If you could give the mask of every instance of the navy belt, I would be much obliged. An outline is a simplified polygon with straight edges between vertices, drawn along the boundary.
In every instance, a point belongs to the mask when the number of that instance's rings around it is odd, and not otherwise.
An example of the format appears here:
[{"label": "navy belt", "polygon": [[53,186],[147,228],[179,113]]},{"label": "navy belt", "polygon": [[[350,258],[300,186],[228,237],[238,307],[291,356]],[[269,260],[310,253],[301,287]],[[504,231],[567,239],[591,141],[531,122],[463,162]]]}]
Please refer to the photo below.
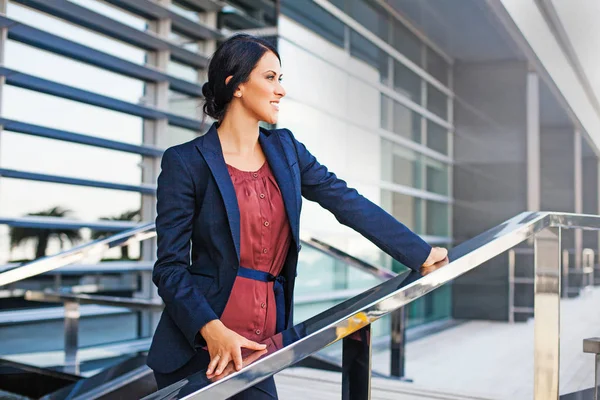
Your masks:
[{"label": "navy belt", "polygon": [[269,273],[240,266],[237,275],[241,277],[263,282],[274,282],[273,290],[274,290],[277,316],[276,325],[276,334],[284,330],[285,320],[285,307],[284,288],[285,278],[282,276],[275,276]]}]

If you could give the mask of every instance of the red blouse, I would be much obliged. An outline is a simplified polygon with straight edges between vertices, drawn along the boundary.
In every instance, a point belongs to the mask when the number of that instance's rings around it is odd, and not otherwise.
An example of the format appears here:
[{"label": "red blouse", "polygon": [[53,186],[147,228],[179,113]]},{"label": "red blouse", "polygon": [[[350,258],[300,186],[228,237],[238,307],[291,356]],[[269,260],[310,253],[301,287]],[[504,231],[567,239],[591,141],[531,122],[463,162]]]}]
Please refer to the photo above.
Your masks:
[{"label": "red blouse", "polygon": [[[227,165],[236,193],[240,214],[240,265],[247,268],[263,271],[278,277],[282,269],[291,240],[291,232],[281,193],[267,161],[255,172],[243,171]],[[276,333],[276,308],[272,282],[263,282],[237,276],[232,291],[221,318],[224,325],[250,340],[260,342]]]}]

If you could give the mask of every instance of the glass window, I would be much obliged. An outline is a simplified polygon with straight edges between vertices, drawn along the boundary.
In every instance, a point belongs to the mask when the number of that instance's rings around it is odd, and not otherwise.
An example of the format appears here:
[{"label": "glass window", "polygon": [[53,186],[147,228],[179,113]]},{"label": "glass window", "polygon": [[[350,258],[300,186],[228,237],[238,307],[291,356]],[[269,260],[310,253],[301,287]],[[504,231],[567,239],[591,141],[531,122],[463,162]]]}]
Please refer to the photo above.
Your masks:
[{"label": "glass window", "polygon": [[345,25],[338,19],[310,0],[281,0],[280,4],[282,13],[331,42],[343,48],[344,46],[344,39]]},{"label": "glass window", "polygon": [[202,106],[203,102],[198,98],[189,96],[169,90],[168,93],[168,105],[169,111],[175,114],[182,115],[191,118],[197,119],[201,119],[202,115]]},{"label": "glass window", "polygon": [[422,118],[421,115],[409,109],[403,105],[395,101],[393,103],[393,132],[401,136],[419,143],[421,142],[421,122]]},{"label": "glass window", "polygon": [[443,84],[447,86],[448,84],[448,76],[449,66],[445,59],[436,52],[431,49],[432,48],[427,47],[427,68],[426,68],[429,73]]},{"label": "glass window", "polygon": [[371,65],[380,72],[380,81],[385,84],[389,84],[388,60],[388,56],[385,52],[361,35],[354,31],[351,31],[350,44],[350,51],[351,55],[366,62]]},{"label": "glass window", "polygon": [[45,79],[133,103],[138,103],[143,95],[144,85],[142,81],[134,79],[93,66],[67,58],[11,40],[7,40],[5,51],[5,63],[7,67]]},{"label": "glass window", "polygon": [[384,139],[382,141],[382,180],[401,185],[417,188],[422,188],[421,163],[422,156],[410,150]]},{"label": "glass window", "polygon": [[129,13],[118,8],[97,0],[69,0],[70,2],[75,3],[81,6],[89,9],[99,14],[103,15],[126,25],[142,31],[146,29],[147,25],[147,21],[139,16]]},{"label": "glass window", "polygon": [[448,141],[449,133],[446,128],[439,125],[432,121],[427,121],[427,146],[433,150],[448,155]]},{"label": "glass window", "polygon": [[419,76],[397,61],[394,61],[394,89],[398,92],[408,97],[414,102],[421,104],[421,80]]},{"label": "glass window", "polygon": [[3,90],[3,116],[7,118],[48,127],[135,144],[142,144],[142,133],[143,119],[138,117],[49,95],[12,86],[6,85]]},{"label": "glass window", "polygon": [[198,73],[196,69],[192,67],[173,61],[169,61],[167,65],[167,72],[168,74],[181,79],[196,83],[198,79]]},{"label": "glass window", "polygon": [[389,29],[390,23],[388,14],[376,4],[372,1],[368,0],[350,0],[350,16],[366,28],[371,32],[376,34],[380,38],[389,43]]},{"label": "glass window", "polygon": [[422,67],[422,60],[421,53],[422,43],[411,31],[398,21],[395,21],[393,25],[393,40],[392,44],[394,48],[416,64]]},{"label": "glass window", "polygon": [[429,83],[427,85],[427,109],[447,121],[448,115],[448,111],[447,96]]},{"label": "glass window", "polygon": [[399,221],[418,234],[422,234],[422,227],[421,223],[422,217],[422,204],[423,200],[421,199],[387,190],[382,190],[382,202],[383,208]]},{"label": "glass window", "polygon": [[176,1],[173,1],[168,4],[168,9],[182,16],[195,22],[202,22],[199,17],[198,13],[190,9],[183,4]]},{"label": "glass window", "polygon": [[38,173],[104,181],[128,184],[141,184],[141,171],[139,164],[143,158],[139,155],[46,138],[27,135],[5,131],[2,135],[2,146],[0,150],[0,165],[5,168]]},{"label": "glass window", "polygon": [[199,42],[191,38],[175,32],[171,31],[169,35],[169,39],[181,47],[189,51],[198,53],[200,52],[199,47]]},{"label": "glass window", "polygon": [[7,8],[7,15],[8,17],[53,34],[93,48],[130,61],[141,65],[145,64],[145,51],[141,49],[77,26],[49,15],[9,2]]},{"label": "glass window", "polygon": [[445,164],[439,161],[431,159],[425,157],[426,161],[427,191],[433,192],[438,194],[447,195],[448,193],[449,185],[448,166]]},{"label": "glass window", "polygon": [[426,234],[436,236],[450,236],[449,225],[449,204],[428,200],[426,202]]},{"label": "glass window", "polygon": [[187,142],[194,139],[199,135],[206,133],[204,132],[198,132],[174,126],[168,124],[167,129],[167,136],[161,139],[161,147],[165,149],[171,146]]},{"label": "glass window", "polygon": [[393,102],[388,96],[381,94],[380,99],[381,97],[381,117],[380,124],[381,128],[392,132],[392,124],[390,120],[391,113],[390,112]]},{"label": "glass window", "polygon": [[69,218],[87,221],[94,221],[106,217],[118,216],[132,210],[138,210],[141,206],[141,193],[103,189],[53,183],[11,179],[3,179],[0,195],[0,209],[3,216],[10,217],[20,217],[30,213],[35,213],[51,209],[58,206],[72,211]]}]

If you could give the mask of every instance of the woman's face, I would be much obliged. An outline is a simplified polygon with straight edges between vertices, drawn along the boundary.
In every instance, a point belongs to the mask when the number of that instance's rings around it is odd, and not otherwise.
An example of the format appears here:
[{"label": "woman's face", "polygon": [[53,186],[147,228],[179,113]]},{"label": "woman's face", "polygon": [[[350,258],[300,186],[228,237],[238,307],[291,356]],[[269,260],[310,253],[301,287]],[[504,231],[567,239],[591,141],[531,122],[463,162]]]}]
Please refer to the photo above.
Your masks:
[{"label": "woman's face", "polygon": [[242,105],[260,121],[264,121],[273,125],[277,122],[279,111],[279,100],[287,94],[281,83],[280,63],[278,57],[269,50],[262,57],[252,71],[247,82],[240,84],[239,89],[234,95],[242,94],[238,98],[242,103]]}]

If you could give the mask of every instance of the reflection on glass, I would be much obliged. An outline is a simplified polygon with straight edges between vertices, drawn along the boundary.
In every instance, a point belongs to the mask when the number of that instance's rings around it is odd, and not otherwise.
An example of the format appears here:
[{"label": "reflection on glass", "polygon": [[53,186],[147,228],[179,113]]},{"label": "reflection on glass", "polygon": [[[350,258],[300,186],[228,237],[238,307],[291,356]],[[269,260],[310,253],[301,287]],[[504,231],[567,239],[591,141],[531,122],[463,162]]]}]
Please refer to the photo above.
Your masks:
[{"label": "reflection on glass", "polygon": [[134,144],[141,144],[143,119],[138,117],[49,95],[7,85],[3,89],[3,117],[51,128],[59,129]]},{"label": "reflection on glass", "polygon": [[280,0],[281,12],[285,15],[334,44],[343,48],[344,44],[345,26],[341,21],[326,11],[311,0]]},{"label": "reflection on glass", "polygon": [[108,37],[77,26],[52,16],[9,2],[7,6],[7,16],[11,18],[42,30],[72,41],[91,47],[95,49],[130,61],[142,65],[145,63],[145,51]]},{"label": "reflection on glass", "polygon": [[422,66],[422,59],[421,55],[422,43],[411,31],[398,21],[394,21],[393,28],[393,41],[392,43],[393,47],[417,65]]},{"label": "reflection on glass", "polygon": [[426,70],[435,78],[443,84],[447,86],[448,84],[448,76],[449,66],[445,59],[436,52],[431,49],[432,48],[427,47],[427,66]]},{"label": "reflection on glass", "polygon": [[427,191],[433,192],[438,194],[447,195],[448,193],[449,182],[448,173],[448,166],[445,164],[439,161],[427,158],[426,159]]},{"label": "reflection on glass", "polygon": [[447,129],[439,125],[432,121],[427,121],[427,146],[433,150],[448,155],[448,139],[449,133]]},{"label": "reflection on glass", "polygon": [[351,31],[350,42],[350,51],[351,55],[366,62],[380,72],[380,81],[385,84],[389,84],[388,60],[388,56],[385,52],[362,36],[355,31]]},{"label": "reflection on glass", "polygon": [[12,69],[38,77],[107,96],[137,104],[143,95],[144,82],[80,62],[45,51],[11,40],[7,40],[5,51],[5,66]]},{"label": "reflection on glass", "polygon": [[427,200],[426,205],[426,234],[436,236],[444,236],[446,237],[450,236],[449,227],[449,218],[450,208],[449,204],[430,200]]},{"label": "reflection on glass", "polygon": [[388,13],[375,3],[370,1],[362,0],[349,0],[349,10],[350,16],[370,31],[375,34],[384,41],[389,42],[388,38],[390,26]]},{"label": "reflection on glass", "polygon": [[418,234],[423,234],[422,223],[422,199],[417,198],[403,194],[394,192],[387,190],[382,190],[381,194],[382,198],[382,204],[383,208],[399,221]]},{"label": "reflection on glass", "polygon": [[345,263],[334,258],[329,255],[308,246],[304,246],[299,258],[298,265],[298,277],[296,281],[295,292],[298,296],[313,293],[330,293],[335,290],[358,289],[366,289],[378,283],[377,279],[369,274],[349,266]]},{"label": "reflection on glass", "polygon": [[421,80],[419,76],[397,61],[394,61],[394,90],[406,96],[416,103],[421,104]]},{"label": "reflection on glass", "polygon": [[142,157],[138,155],[62,141],[4,131],[2,135],[2,145],[0,149],[0,167],[10,169],[54,175],[136,185],[141,183],[141,171],[139,165]]},{"label": "reflection on glass", "polygon": [[439,320],[451,318],[452,296],[451,284],[446,284],[422,297],[415,300],[408,305],[408,328]]},{"label": "reflection on glass", "polygon": [[429,83],[427,85],[427,109],[445,120],[447,119],[448,115],[448,109],[447,96]]},{"label": "reflection on glass", "polygon": [[422,179],[421,170],[422,156],[411,150],[384,139],[382,139],[382,180],[401,185],[422,189]]}]

